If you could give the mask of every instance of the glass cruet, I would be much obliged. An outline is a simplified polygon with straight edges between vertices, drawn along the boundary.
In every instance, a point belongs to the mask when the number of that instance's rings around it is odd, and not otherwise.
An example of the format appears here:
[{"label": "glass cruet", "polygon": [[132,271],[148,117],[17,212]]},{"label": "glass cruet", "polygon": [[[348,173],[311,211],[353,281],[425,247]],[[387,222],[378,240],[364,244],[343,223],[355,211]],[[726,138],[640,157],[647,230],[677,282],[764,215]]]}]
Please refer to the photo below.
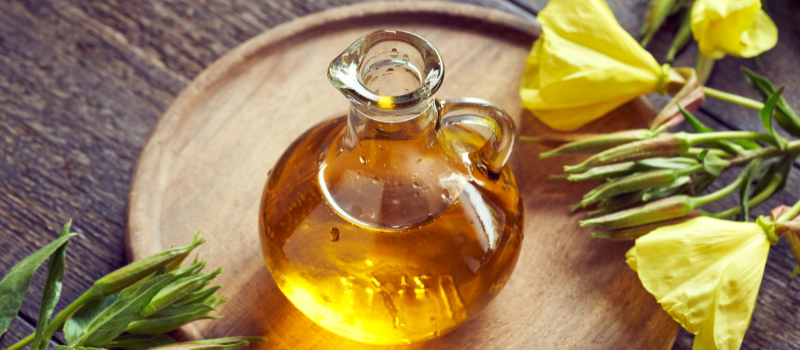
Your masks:
[{"label": "glass cruet", "polygon": [[[514,143],[515,129],[513,121],[500,107],[478,98],[440,99],[433,97],[445,77],[442,57],[427,40],[406,31],[379,30],[360,38],[331,63],[328,72],[329,81],[351,101],[347,115],[320,123],[304,133],[285,151],[270,173],[263,194],[259,215],[260,238],[266,263],[278,287],[299,310],[321,326],[344,337],[372,344],[399,344],[435,338],[450,331],[474,317],[502,290],[515,266],[521,248],[523,211],[516,182],[506,163]],[[476,127],[488,130],[486,138]]]}]

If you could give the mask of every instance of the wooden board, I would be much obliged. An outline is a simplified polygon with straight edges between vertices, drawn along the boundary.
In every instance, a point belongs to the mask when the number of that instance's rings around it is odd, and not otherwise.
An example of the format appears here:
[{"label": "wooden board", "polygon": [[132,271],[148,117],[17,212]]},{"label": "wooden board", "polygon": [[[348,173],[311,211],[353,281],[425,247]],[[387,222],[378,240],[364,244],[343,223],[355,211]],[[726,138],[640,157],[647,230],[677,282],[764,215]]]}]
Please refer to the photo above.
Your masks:
[{"label": "wooden board", "polygon": [[[362,345],[325,331],[297,311],[279,291],[263,263],[258,239],[257,218],[259,198],[269,170],[287,146],[310,125],[345,112],[350,103],[326,82],[326,68],[332,59],[363,34],[383,27],[415,32],[433,43],[444,57],[447,75],[438,96],[444,98],[469,96],[487,99],[504,107],[515,120],[522,136],[550,131],[520,107],[517,87],[527,52],[540,31],[537,25],[498,11],[455,3],[417,2],[358,4],[312,15],[275,28],[239,46],[206,69],[174,101],[155,128],[137,164],[129,197],[127,241],[130,256],[137,260],[175,244],[186,244],[197,229],[202,231],[208,242],[198,250],[211,266],[222,266],[226,272],[218,279],[230,301],[219,309],[227,318],[217,321],[200,321],[184,328],[190,337],[217,337],[233,335],[268,335],[270,342],[256,347],[275,349],[345,349],[390,348]],[[517,268],[505,290],[481,315],[458,330],[434,340],[395,348],[468,349],[536,348],[541,349],[630,348],[667,349],[673,343],[678,326],[641,286],[635,274],[624,264],[624,253],[631,245],[590,239],[587,231],[577,229],[578,216],[570,215],[566,206],[577,201],[590,184],[578,186],[548,179],[548,174],[557,172],[561,164],[577,159],[536,160],[542,146],[518,143],[510,162],[524,197],[526,238]],[[581,131],[601,132],[644,126],[655,115],[648,103],[637,99]]]}]

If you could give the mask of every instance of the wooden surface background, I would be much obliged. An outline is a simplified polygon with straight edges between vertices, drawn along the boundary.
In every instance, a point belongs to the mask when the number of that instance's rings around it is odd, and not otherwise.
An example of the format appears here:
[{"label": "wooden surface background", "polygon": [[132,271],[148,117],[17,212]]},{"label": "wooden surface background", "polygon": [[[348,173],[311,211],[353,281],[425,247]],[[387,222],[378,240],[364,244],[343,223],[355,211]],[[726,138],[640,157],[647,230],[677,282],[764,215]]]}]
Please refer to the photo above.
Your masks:
[{"label": "wooden surface background", "polygon": [[[0,202],[0,274],[4,274],[16,262],[56,237],[58,228],[69,218],[75,219],[74,229],[81,235],[70,244],[64,290],[57,309],[62,308],[90,286],[94,280],[126,263],[124,252],[124,210],[132,169],[150,130],[172,99],[204,68],[227,51],[260,32],[306,14],[361,1],[357,0],[227,1],[114,1],[110,0],[12,1],[4,0],[0,2]],[[800,296],[800,281],[786,278],[795,265],[787,243],[782,242],[771,250],[755,313],[742,349],[800,349]],[[794,20],[800,17],[800,3],[792,0],[766,0],[780,31],[779,46],[763,55],[764,69],[759,69],[753,61],[729,57],[718,63],[709,83],[711,87],[753,96],[738,71],[745,64],[787,88],[786,97],[797,111],[800,103],[800,28]],[[755,112],[711,100],[698,113],[708,125],[721,129],[761,129]],[[20,313],[0,342],[3,349],[33,331],[45,275],[41,270],[35,277]],[[641,0],[610,0],[610,6],[626,31],[637,33],[647,3]],[[468,0],[464,2],[495,8],[530,19],[545,6],[545,0]],[[780,203],[793,204],[800,196],[800,178],[796,169],[785,191],[760,207],[756,215]],[[649,46],[659,60],[664,55],[673,35],[665,30]],[[691,46],[680,54],[674,67],[693,63],[697,46]],[[691,349],[691,335],[681,331],[673,349]],[[735,197],[708,209],[723,209],[736,204]],[[665,99],[653,95],[653,102],[659,107]],[[51,345],[64,342],[59,337]],[[674,33],[674,24],[666,27]]]}]

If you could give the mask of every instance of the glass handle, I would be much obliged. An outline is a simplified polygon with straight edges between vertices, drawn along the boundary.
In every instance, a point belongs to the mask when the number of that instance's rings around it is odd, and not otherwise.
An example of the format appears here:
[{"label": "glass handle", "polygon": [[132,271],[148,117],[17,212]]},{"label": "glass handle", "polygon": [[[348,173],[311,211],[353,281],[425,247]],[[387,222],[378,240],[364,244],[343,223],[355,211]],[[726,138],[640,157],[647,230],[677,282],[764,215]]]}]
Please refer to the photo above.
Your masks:
[{"label": "glass handle", "polygon": [[500,107],[488,101],[475,98],[457,98],[455,99],[436,99],[436,103],[439,113],[439,126],[451,126],[463,124],[484,126],[491,131],[491,136],[476,153],[479,162],[486,170],[495,175],[500,174],[507,162],[514,143],[516,131],[514,123],[508,114]]}]

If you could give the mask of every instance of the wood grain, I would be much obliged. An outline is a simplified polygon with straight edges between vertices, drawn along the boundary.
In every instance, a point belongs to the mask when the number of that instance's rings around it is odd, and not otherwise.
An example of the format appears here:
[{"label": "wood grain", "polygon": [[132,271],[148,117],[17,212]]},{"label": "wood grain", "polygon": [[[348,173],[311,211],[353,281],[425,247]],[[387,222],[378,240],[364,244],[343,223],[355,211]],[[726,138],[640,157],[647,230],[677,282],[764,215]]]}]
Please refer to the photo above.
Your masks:
[{"label": "wood grain", "polygon": [[[536,135],[546,128],[521,109],[516,86],[526,55],[539,30],[535,25],[498,12],[464,5],[437,3],[379,4],[346,7],[304,18],[262,34],[230,52],[198,76],[165,112],[143,151],[135,171],[129,199],[128,232],[129,247],[134,258],[144,257],[187,239],[190,232],[201,229],[210,243],[197,250],[213,265],[232,272],[219,278],[232,302],[219,308],[227,320],[194,324],[188,331],[207,338],[242,334],[269,335],[272,341],[264,347],[292,349],[326,348],[331,349],[375,348],[347,340],[324,330],[307,319],[282,296],[263,265],[257,234],[258,205],[268,170],[281,154],[308,126],[345,112],[350,103],[326,82],[325,70],[331,59],[361,35],[382,27],[409,30],[430,40],[443,55],[448,75],[438,95],[444,97],[469,96],[487,99],[506,107],[522,132]],[[531,161],[542,149],[540,145],[522,144],[515,150],[512,165],[525,199],[525,241],[516,272],[500,297],[474,320],[455,332],[428,342],[394,348],[476,349],[503,348],[581,349],[590,344],[599,348],[669,348],[678,327],[641,286],[635,274],[625,265],[623,255],[630,245],[591,240],[587,232],[575,229],[578,217],[568,213],[567,204],[577,201],[586,186],[564,187],[564,183],[546,180],[564,160]],[[655,112],[639,100],[616,112],[631,117],[606,119],[612,123],[593,125],[590,130],[599,131],[645,125]]]},{"label": "wood grain", "polygon": [[[126,263],[124,248],[124,212],[131,171],[149,132],[171,101],[197,74],[230,49],[271,27],[300,17],[361,0],[221,1],[172,0],[168,1],[78,1],[9,0],[0,2],[0,207],[0,276],[14,263],[55,237],[58,227],[69,218],[74,218],[76,231],[81,234],[69,248],[65,286],[59,310],[79,295],[96,279]],[[800,350],[800,325],[793,321],[800,317],[798,282],[784,278],[793,267],[789,247],[782,243],[772,249],[759,300],[743,349],[783,348]],[[787,87],[787,93],[798,93],[796,69],[800,60],[796,0],[766,0],[781,34],[781,44],[768,53],[764,74]],[[37,273],[22,309],[9,330],[23,336],[32,330],[30,325],[36,318],[45,273]],[[724,90],[749,93],[739,77],[737,60],[730,57],[718,64],[711,79],[711,85]],[[610,0],[610,7],[630,33],[638,31],[645,0]],[[466,2],[498,9],[529,19],[544,6],[544,1],[475,0]],[[732,128],[753,127],[734,123],[754,116],[742,108],[710,103],[704,109],[717,118],[732,116],[724,125]],[[672,40],[670,30],[659,33],[649,47],[660,60]],[[784,203],[790,203],[800,196],[795,176],[781,198]],[[691,335],[681,330],[674,349],[691,349]],[[692,64],[696,53],[691,45],[678,59],[680,65]],[[719,210],[737,203],[733,197],[709,210]],[[2,336],[0,349],[9,345],[10,334]],[[716,120],[701,113],[700,117],[709,125]],[[741,61],[753,68],[752,61]]]}]

